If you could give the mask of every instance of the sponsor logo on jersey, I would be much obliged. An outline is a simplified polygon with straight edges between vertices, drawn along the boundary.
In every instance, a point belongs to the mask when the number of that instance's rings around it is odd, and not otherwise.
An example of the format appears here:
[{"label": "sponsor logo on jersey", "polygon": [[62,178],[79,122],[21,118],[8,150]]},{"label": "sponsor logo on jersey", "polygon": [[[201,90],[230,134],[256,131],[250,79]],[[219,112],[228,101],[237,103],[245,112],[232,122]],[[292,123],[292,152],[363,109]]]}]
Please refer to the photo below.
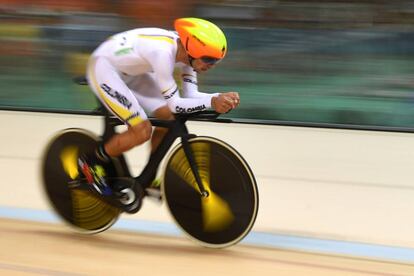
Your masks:
[{"label": "sponsor logo on jersey", "polygon": [[120,104],[129,109],[131,108],[132,104],[126,97],[122,95],[117,91],[113,89],[109,86],[106,84],[104,83],[99,86],[108,94],[108,95],[117,100]]},{"label": "sponsor logo on jersey", "polygon": [[197,82],[192,80],[188,78],[183,78],[183,81],[186,82],[191,83],[195,85],[199,85],[198,84]]},{"label": "sponsor logo on jersey", "polygon": [[202,110],[206,109],[205,105],[201,105],[199,106],[188,108],[187,109],[177,106],[176,107],[176,113],[190,113],[198,111],[202,111]]},{"label": "sponsor logo on jersey", "polygon": [[178,88],[177,88],[173,91],[175,92],[170,93],[172,94],[166,95],[163,96],[165,100],[166,99],[167,100],[174,96],[178,90]]},{"label": "sponsor logo on jersey", "polygon": [[126,122],[127,120],[127,122],[132,119],[136,117],[139,117],[140,113],[138,112],[134,113],[132,115],[125,119]]},{"label": "sponsor logo on jersey", "polygon": [[115,52],[115,56],[119,56],[123,55],[128,54],[134,49],[131,47],[127,48],[124,48],[119,50]]}]

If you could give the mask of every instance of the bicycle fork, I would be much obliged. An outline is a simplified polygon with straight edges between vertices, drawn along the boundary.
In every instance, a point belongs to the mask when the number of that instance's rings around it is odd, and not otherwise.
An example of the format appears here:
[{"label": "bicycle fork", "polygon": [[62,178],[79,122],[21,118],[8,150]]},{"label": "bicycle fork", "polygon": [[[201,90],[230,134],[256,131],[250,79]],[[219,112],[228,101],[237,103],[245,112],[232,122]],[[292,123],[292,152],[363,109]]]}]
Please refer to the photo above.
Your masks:
[{"label": "bicycle fork", "polygon": [[195,137],[195,135],[188,134],[183,136],[182,137],[182,143],[185,155],[189,163],[192,172],[195,178],[198,187],[200,192],[200,195],[205,198],[209,196],[209,192],[205,189],[200,176],[195,159],[193,151],[190,146],[189,139]]},{"label": "bicycle fork", "polygon": [[204,188],[195,159],[193,151],[190,146],[189,139],[196,137],[196,135],[189,133],[187,128],[184,123],[184,121],[174,121],[164,122],[157,120],[153,120],[153,125],[161,127],[165,127],[169,129],[166,135],[164,136],[163,141],[158,147],[151,155],[146,167],[145,167],[140,175],[136,179],[138,183],[144,183],[143,189],[148,188],[150,181],[152,181],[159,164],[166,154],[170,147],[177,138],[181,138],[181,142],[184,150],[185,156],[189,163],[192,172],[194,176],[201,195],[203,197],[209,197],[209,192]]}]

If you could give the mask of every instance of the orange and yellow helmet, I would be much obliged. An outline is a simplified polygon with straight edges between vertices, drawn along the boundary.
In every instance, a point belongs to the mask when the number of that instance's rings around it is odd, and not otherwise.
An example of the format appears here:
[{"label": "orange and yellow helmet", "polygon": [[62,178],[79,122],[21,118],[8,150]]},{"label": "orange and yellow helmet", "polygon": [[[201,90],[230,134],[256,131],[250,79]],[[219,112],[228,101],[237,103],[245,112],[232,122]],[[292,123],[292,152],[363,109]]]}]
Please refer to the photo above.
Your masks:
[{"label": "orange and yellow helmet", "polygon": [[227,49],[227,43],[225,35],[219,27],[209,21],[197,18],[181,18],[175,20],[174,25],[176,31],[177,31],[181,41],[189,56],[194,59],[201,58],[207,61],[210,59],[213,63],[215,60],[221,60],[226,55]]}]

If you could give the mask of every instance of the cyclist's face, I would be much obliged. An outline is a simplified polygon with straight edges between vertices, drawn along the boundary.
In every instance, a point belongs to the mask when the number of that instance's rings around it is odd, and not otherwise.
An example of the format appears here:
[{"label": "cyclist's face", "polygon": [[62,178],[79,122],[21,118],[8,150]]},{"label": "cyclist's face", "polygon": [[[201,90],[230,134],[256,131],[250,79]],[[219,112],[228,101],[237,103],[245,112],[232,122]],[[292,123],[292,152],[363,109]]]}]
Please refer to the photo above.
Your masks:
[{"label": "cyclist's face", "polygon": [[215,66],[214,64],[210,64],[203,62],[204,61],[200,58],[193,60],[192,65],[193,69],[198,73],[201,73],[207,71]]}]

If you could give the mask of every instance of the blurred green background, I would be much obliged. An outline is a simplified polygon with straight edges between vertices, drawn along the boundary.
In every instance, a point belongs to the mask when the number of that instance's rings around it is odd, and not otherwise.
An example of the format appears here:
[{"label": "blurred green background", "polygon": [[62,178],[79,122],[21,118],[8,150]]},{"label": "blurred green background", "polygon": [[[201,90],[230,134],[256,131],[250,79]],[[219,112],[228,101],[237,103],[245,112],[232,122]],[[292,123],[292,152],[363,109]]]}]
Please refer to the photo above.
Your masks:
[{"label": "blurred green background", "polygon": [[64,110],[93,110],[96,105],[93,95],[87,88],[74,85],[70,79],[84,73],[87,57],[102,40],[114,33],[137,27],[159,27],[171,29],[173,20],[178,17],[189,16],[200,17],[211,20],[223,28],[228,38],[229,54],[219,66],[207,74],[200,76],[200,90],[212,92],[229,91],[240,91],[242,104],[239,108],[226,116],[234,118],[286,121],[414,128],[414,1],[379,1],[331,1],[323,0],[313,1],[231,0],[213,1],[191,0],[138,1],[124,0],[75,0],[71,1],[45,0],[0,0],[0,80],[0,107],[41,108]]}]

